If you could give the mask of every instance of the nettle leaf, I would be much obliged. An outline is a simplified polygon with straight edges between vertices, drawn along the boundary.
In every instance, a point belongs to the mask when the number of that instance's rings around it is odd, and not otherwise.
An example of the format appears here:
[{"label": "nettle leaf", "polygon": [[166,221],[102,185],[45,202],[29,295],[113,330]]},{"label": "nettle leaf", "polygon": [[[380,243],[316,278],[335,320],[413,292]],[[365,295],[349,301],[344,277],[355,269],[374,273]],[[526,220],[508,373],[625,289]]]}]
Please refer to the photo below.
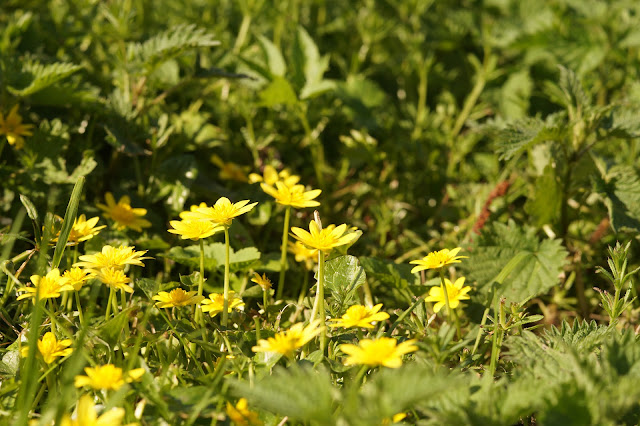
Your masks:
[{"label": "nettle leaf", "polygon": [[549,347],[557,347],[561,345],[568,345],[580,352],[590,352],[600,345],[606,338],[612,334],[613,329],[607,326],[599,325],[594,321],[588,322],[586,320],[581,322],[576,320],[571,325],[564,319],[559,329],[555,326],[545,331],[543,339]]},{"label": "nettle leaf", "polygon": [[59,81],[82,69],[82,66],[77,65],[70,63],[59,62],[51,64],[43,64],[33,60],[29,60],[23,64],[21,72],[17,79],[18,81],[12,85],[7,87],[10,92],[16,96],[28,96],[54,84]]},{"label": "nettle leaf", "polygon": [[506,128],[498,130],[494,135],[496,139],[496,150],[500,155],[500,160],[508,160],[528,149],[540,143],[548,141],[560,141],[564,136],[566,131],[564,126],[557,125],[552,123],[546,123],[539,119],[527,118],[508,125]]},{"label": "nettle leaf", "polygon": [[539,240],[533,227],[520,227],[510,220],[508,225],[494,223],[484,229],[470,251],[471,256],[460,266],[466,270],[468,282],[477,282],[477,291],[482,303],[486,304],[491,302],[491,295],[493,284],[506,266],[518,255],[518,262],[505,277],[499,280],[503,283],[496,288],[497,296],[506,298],[508,304],[513,303],[519,304],[546,292],[558,283],[558,277],[566,261],[567,253],[559,240]]},{"label": "nettle leaf", "polygon": [[[235,251],[230,247],[230,271],[233,273],[250,269],[255,263],[259,261],[261,254],[255,247],[249,247]],[[200,250],[199,245],[184,247],[173,247],[164,256],[176,262],[190,267],[195,269],[199,269],[200,263]],[[204,249],[205,257],[204,266],[207,271],[212,272],[224,268],[225,258],[225,243],[204,244]]]},{"label": "nettle leaf", "polygon": [[310,98],[332,89],[335,87],[335,83],[329,80],[324,80],[323,76],[329,65],[329,55],[321,56],[317,46],[311,37],[304,28],[299,27],[294,45],[293,54],[293,60],[295,65],[296,77],[294,80],[297,87],[302,87],[300,94],[302,99]]},{"label": "nettle leaf", "polygon": [[559,66],[560,72],[560,76],[558,84],[547,81],[545,83],[545,90],[551,99],[553,101],[565,107],[574,107],[587,108],[590,104],[590,100],[583,87],[577,75],[571,70],[561,66]]},{"label": "nettle leaf", "polygon": [[600,194],[608,210],[612,228],[617,232],[624,229],[630,230],[635,232],[640,231],[640,180],[636,171],[633,167],[627,166],[614,166],[607,170],[601,161],[596,160],[596,164],[600,170],[601,176],[592,177],[594,191]]},{"label": "nettle leaf", "polygon": [[356,297],[356,290],[365,283],[366,273],[356,257],[349,255],[344,255],[325,262],[325,270],[324,283],[325,287],[330,293],[335,303],[339,305],[341,314],[345,308],[353,303]]}]

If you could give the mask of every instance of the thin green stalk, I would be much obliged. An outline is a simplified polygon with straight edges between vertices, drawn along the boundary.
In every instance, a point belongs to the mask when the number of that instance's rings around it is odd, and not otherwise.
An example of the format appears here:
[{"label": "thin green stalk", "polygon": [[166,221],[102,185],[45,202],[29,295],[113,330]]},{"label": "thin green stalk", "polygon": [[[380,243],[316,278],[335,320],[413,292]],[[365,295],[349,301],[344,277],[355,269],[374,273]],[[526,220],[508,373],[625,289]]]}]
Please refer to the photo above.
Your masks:
[{"label": "thin green stalk", "polygon": [[287,253],[288,237],[290,218],[291,206],[286,206],[281,249],[280,269],[276,300],[281,300],[282,298],[284,285],[285,275],[288,266],[287,261]]},{"label": "thin green stalk", "polygon": [[[204,252],[204,240],[200,238],[199,242],[200,252],[200,274],[198,286],[198,296],[203,296],[204,278],[204,261],[205,257]],[[195,308],[195,319],[196,323],[200,323],[204,327],[204,321],[201,308],[198,303]]]},{"label": "thin green stalk", "polygon": [[269,320],[268,311],[268,290],[267,290],[263,288],[263,305],[265,313],[265,319],[268,323]]},{"label": "thin green stalk", "polygon": [[107,321],[111,312],[112,298],[113,300],[114,292],[114,288],[112,287],[110,287],[108,300],[106,308],[105,317],[105,321]]},{"label": "thin green stalk", "polygon": [[78,311],[79,318],[81,326],[84,326],[84,322],[81,303],[79,292],[80,291],[75,291],[76,307]]},{"label": "thin green stalk", "polygon": [[318,316],[321,321],[320,325],[323,329],[321,336],[321,350],[324,355],[327,344],[327,339],[325,319],[326,319],[324,297],[324,283],[325,255],[323,251],[319,249],[318,281],[317,297],[318,303]]},{"label": "thin green stalk", "polygon": [[228,310],[229,302],[228,298],[229,288],[230,262],[230,249],[229,234],[228,227],[224,227],[225,237],[225,258],[224,281],[223,305],[222,320],[221,325],[226,328],[228,321]]},{"label": "thin green stalk", "polygon": [[490,365],[489,370],[492,378],[495,374],[496,368],[502,342],[502,338],[504,331],[500,323],[499,316],[499,310],[497,297],[495,301],[494,312],[494,330],[492,338],[492,347]]},{"label": "thin green stalk", "polygon": [[365,365],[364,364],[358,372],[354,381],[354,386],[356,386],[356,389],[360,387],[360,385],[362,385],[363,380],[366,373],[369,369],[369,366]]}]

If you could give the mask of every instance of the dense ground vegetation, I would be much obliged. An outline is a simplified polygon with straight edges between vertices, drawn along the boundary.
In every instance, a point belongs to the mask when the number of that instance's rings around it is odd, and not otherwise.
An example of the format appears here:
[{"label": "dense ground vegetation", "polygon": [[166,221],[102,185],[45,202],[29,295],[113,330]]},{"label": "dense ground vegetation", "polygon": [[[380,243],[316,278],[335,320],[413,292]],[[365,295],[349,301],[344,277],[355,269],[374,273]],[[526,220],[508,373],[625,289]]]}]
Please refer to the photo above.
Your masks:
[{"label": "dense ground vegetation", "polygon": [[640,420],[640,343],[640,310],[635,283],[640,222],[640,4],[631,0],[446,1],[206,0],[3,0],[0,11],[0,423],[15,424],[157,424],[321,425],[432,424],[636,425]]}]

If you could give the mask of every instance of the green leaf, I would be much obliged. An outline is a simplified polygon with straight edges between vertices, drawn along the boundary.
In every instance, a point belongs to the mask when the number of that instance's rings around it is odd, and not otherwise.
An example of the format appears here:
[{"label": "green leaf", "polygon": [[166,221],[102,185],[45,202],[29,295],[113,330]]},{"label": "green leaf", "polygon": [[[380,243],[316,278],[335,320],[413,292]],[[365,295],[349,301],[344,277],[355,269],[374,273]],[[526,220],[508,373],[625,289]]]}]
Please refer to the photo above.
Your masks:
[{"label": "green leaf", "polygon": [[53,268],[57,268],[60,264],[65,248],[75,220],[85,179],[84,177],[79,177],[72,192],[65,214],[58,239],[55,248],[52,263]]},{"label": "green leaf", "polygon": [[607,170],[603,163],[596,159],[597,164],[601,175],[592,177],[593,184],[595,192],[599,193],[608,210],[612,228],[617,232],[626,229],[635,232],[640,231],[640,179],[635,169],[629,166],[614,166]]},{"label": "green leaf", "polygon": [[[254,266],[260,260],[261,254],[255,247],[249,247],[236,251],[230,248],[230,271],[234,273],[247,270]],[[185,247],[173,247],[164,256],[179,263],[195,269],[199,269],[200,261],[200,249],[198,245]],[[225,243],[204,244],[205,259],[204,266],[206,271],[213,272],[224,268],[225,258]]]},{"label": "green leaf", "polygon": [[141,289],[149,299],[158,294],[159,288],[159,283],[157,280],[148,278],[140,278],[135,280],[135,287]]},{"label": "green leaf", "polygon": [[54,84],[59,81],[82,69],[82,67],[74,64],[61,62],[45,65],[33,60],[29,60],[24,63],[22,70],[17,83],[22,88],[17,88],[13,85],[7,87],[10,92],[16,96],[28,96]]},{"label": "green leaf", "polygon": [[497,223],[485,228],[469,252],[474,254],[460,265],[467,273],[467,282],[477,282],[477,291],[481,303],[486,304],[491,303],[491,295],[494,282],[501,272],[514,258],[519,257],[517,267],[512,268],[510,273],[501,279],[502,284],[497,287],[496,292],[497,297],[506,297],[508,304],[513,303],[520,304],[532,298],[545,293],[558,283],[558,277],[566,261],[567,253],[561,244],[561,240],[539,240],[536,236],[536,230],[531,227],[520,227],[510,220],[508,225]]},{"label": "green leaf", "polygon": [[525,206],[525,211],[535,218],[537,227],[546,224],[552,224],[556,222],[560,214],[562,202],[562,185],[560,179],[556,173],[556,169],[549,163],[544,169],[543,174],[536,178],[533,190],[533,196],[527,199]]},{"label": "green leaf", "polygon": [[3,356],[0,362],[0,374],[7,375],[11,377],[15,377],[19,370],[20,352],[17,350],[12,350],[6,352]]},{"label": "green leaf", "polygon": [[564,126],[550,124],[546,124],[539,119],[527,118],[508,125],[503,129],[498,130],[494,135],[496,142],[496,150],[500,155],[500,159],[504,160],[508,160],[537,144],[549,141],[559,141],[564,137],[565,131]]},{"label": "green leaf", "polygon": [[356,290],[365,283],[366,273],[356,257],[349,255],[344,255],[325,262],[325,267],[324,286],[330,293],[335,302],[340,306],[340,314],[348,306],[352,304],[356,297]]},{"label": "green leaf", "polygon": [[268,39],[261,35],[258,38],[258,39],[264,54],[267,60],[267,65],[270,72],[272,76],[277,76],[284,77],[286,70],[286,64],[279,48]]},{"label": "green leaf", "polygon": [[513,73],[509,77],[502,87],[499,102],[501,111],[505,118],[510,119],[520,119],[528,115],[529,106],[533,83],[527,68],[523,70]]},{"label": "green leaf", "polygon": [[360,257],[359,260],[366,273],[367,276],[380,281],[381,284],[398,288],[403,288],[409,285],[419,284],[419,279],[416,275],[411,273],[412,266],[408,264],[398,264],[392,261],[370,257]]},{"label": "green leaf", "polygon": [[156,201],[162,200],[175,212],[179,212],[183,210],[187,199],[191,192],[191,188],[198,175],[197,161],[193,155],[185,154],[181,155],[173,156],[162,162],[158,168],[155,176],[158,189],[154,195],[153,200]]},{"label": "green leaf", "polygon": [[276,77],[259,93],[260,101],[261,99],[260,106],[269,107],[282,104],[287,105],[291,105],[297,103],[297,97],[295,91],[286,79],[282,77]]}]

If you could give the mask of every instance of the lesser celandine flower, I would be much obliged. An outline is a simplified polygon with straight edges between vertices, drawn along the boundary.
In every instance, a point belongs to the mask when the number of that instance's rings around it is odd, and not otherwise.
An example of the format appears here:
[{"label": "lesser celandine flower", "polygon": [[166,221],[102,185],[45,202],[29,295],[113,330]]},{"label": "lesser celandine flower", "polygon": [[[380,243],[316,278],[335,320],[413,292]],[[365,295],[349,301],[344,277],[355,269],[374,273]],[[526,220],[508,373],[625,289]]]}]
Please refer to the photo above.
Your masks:
[{"label": "lesser celandine flower", "polygon": [[411,270],[412,273],[428,269],[438,269],[444,266],[455,263],[460,263],[459,259],[468,258],[465,256],[457,256],[457,253],[461,250],[460,246],[451,250],[447,249],[444,249],[430,253],[422,259],[418,260],[414,260],[409,263],[418,265]]},{"label": "lesser celandine flower", "polygon": [[275,187],[261,182],[261,187],[265,193],[272,196],[276,201],[278,203],[286,206],[290,206],[297,208],[315,207],[320,205],[320,203],[313,200],[320,195],[321,191],[320,189],[305,191],[305,186],[297,184],[299,185],[288,186],[282,181],[275,182]]},{"label": "lesser celandine flower", "polygon": [[[223,294],[211,293],[208,299],[205,298],[201,303],[202,304],[201,308],[204,313],[209,312],[211,317],[215,317],[218,313],[223,312],[224,308],[224,302],[225,302]],[[227,312],[230,313],[234,309],[238,309],[244,305],[244,303],[240,297],[236,295],[234,291],[229,291],[228,295],[229,299]]]},{"label": "lesser celandine flower", "polygon": [[346,224],[338,225],[340,226],[330,225],[321,229],[316,220],[311,220],[309,228],[309,232],[303,229],[296,227],[290,228],[297,239],[309,248],[317,249],[326,253],[330,252],[333,248],[347,244],[357,239],[358,234],[349,230]]},{"label": "lesser celandine flower", "polygon": [[125,415],[125,410],[122,408],[114,408],[101,414],[100,416],[97,415],[95,406],[92,398],[88,395],[83,395],[78,402],[76,412],[75,419],[66,414],[61,421],[61,426],[121,426]]},{"label": "lesser celandine flower", "polygon": [[181,288],[177,288],[168,292],[162,291],[152,298],[157,301],[156,307],[161,308],[169,308],[186,306],[200,303],[204,298],[204,296],[198,296],[196,291],[186,291]]},{"label": "lesser celandine flower", "polygon": [[394,338],[383,337],[374,340],[368,339],[364,339],[359,342],[359,345],[348,344],[344,344],[340,346],[341,351],[350,356],[345,361],[346,365],[384,366],[391,368],[399,368],[402,364],[402,356],[418,349],[414,344],[416,340],[409,340],[399,344]]},{"label": "lesser celandine flower", "polygon": [[77,267],[84,267],[84,268],[97,271],[103,268],[107,268],[112,267],[122,269],[127,265],[145,266],[142,261],[150,257],[143,257],[148,251],[135,251],[133,246],[121,246],[117,248],[106,244],[99,253],[88,255],[83,255],[78,258],[82,261],[76,263],[72,266]]},{"label": "lesser celandine flower", "polygon": [[262,426],[263,422],[259,418],[258,414],[249,410],[247,400],[244,398],[240,398],[234,408],[234,406],[229,402],[227,402],[226,411],[228,417],[235,425],[240,426]]},{"label": "lesser celandine flower", "polygon": [[129,228],[139,232],[144,228],[150,227],[151,223],[142,217],[146,215],[147,210],[143,208],[132,208],[129,196],[125,195],[120,198],[117,203],[116,203],[112,193],[108,192],[105,195],[106,204],[97,203],[97,207],[104,211],[103,215],[107,218],[112,219],[115,223],[117,229],[122,229]]},{"label": "lesser celandine flower", "polygon": [[79,291],[82,287],[93,274],[90,270],[83,269],[78,267],[73,267],[63,273],[63,277],[68,279],[70,284],[75,291]]},{"label": "lesser celandine flower", "polygon": [[388,314],[384,312],[378,312],[381,308],[383,304],[378,304],[372,307],[368,307],[360,305],[355,305],[348,308],[346,313],[340,318],[328,320],[335,323],[330,325],[332,327],[340,327],[344,328],[359,327],[371,329],[373,327],[373,323],[379,321],[383,321],[389,318]]},{"label": "lesser celandine flower", "polygon": [[314,320],[305,327],[303,323],[298,323],[292,326],[289,330],[278,333],[273,337],[266,339],[262,339],[257,342],[257,346],[252,347],[252,351],[257,352],[270,352],[279,353],[291,357],[294,351],[300,348],[322,332],[325,327],[320,327],[321,320]]},{"label": "lesser celandine flower", "polygon": [[58,268],[54,268],[44,276],[32,275],[30,278],[34,286],[32,287],[26,287],[19,291],[24,291],[27,293],[18,296],[17,300],[36,297],[36,293],[39,293],[39,298],[44,299],[55,298],[59,297],[62,291],[69,291],[74,289],[72,285],[69,284],[69,279],[65,277],[61,276]]},{"label": "lesser celandine flower", "polygon": [[168,232],[180,235],[182,239],[190,239],[195,241],[206,238],[213,235],[217,232],[223,230],[223,227],[208,220],[188,219],[184,219],[180,221],[170,221],[170,225],[175,229],[169,229]]},{"label": "lesser celandine flower", "polygon": [[70,233],[68,241],[73,243],[77,243],[88,240],[92,238],[97,235],[100,231],[106,227],[106,225],[96,226],[99,220],[99,217],[94,217],[87,220],[85,215],[82,214],[76,218]]},{"label": "lesser celandine flower", "polygon": [[254,208],[257,203],[258,202],[249,204],[249,200],[243,200],[233,204],[227,197],[220,197],[212,207],[197,207],[195,210],[181,213],[180,217],[183,219],[202,219],[211,221],[217,224],[223,225],[227,227],[231,225],[232,219],[243,214],[248,212]]},{"label": "lesser celandine flower", "polygon": [[318,249],[310,249],[305,246],[301,241],[297,241],[294,243],[289,241],[288,247],[288,251],[293,254],[294,254],[296,262],[303,262],[307,270],[311,270],[313,268],[313,264],[317,262],[318,258]]},{"label": "lesser celandine flower", "polygon": [[[459,306],[461,300],[466,300],[471,299],[467,293],[471,290],[471,286],[464,286],[465,277],[460,277],[452,284],[450,280],[445,278],[446,292],[448,296],[449,305],[452,310]],[[429,292],[429,296],[424,300],[430,302],[437,302],[434,306],[434,312],[436,313],[440,311],[444,305],[446,307],[445,295],[441,286],[433,286]]]},{"label": "lesser celandine flower", "polygon": [[30,136],[33,134],[31,130],[34,126],[31,124],[23,124],[21,115],[18,112],[18,105],[16,104],[5,117],[0,111],[0,135],[5,135],[9,144],[14,145],[16,149],[21,149],[24,145],[24,136]]},{"label": "lesser celandine flower", "polygon": [[124,374],[122,369],[111,364],[101,365],[103,366],[87,367],[84,369],[86,376],[77,375],[74,380],[75,387],[82,387],[87,386],[97,390],[117,390],[126,383],[139,380],[143,376],[145,372],[143,368],[133,369]]},{"label": "lesser celandine flower", "polygon": [[130,277],[127,277],[123,270],[115,267],[105,267],[107,268],[102,268],[95,273],[95,277],[110,288],[114,290],[121,290],[128,293],[132,293],[135,291],[128,285],[131,281]]},{"label": "lesser celandine flower", "polygon": [[250,280],[253,282],[259,285],[264,291],[269,291],[267,290],[271,289],[272,285],[271,281],[267,278],[266,273],[261,276],[258,272],[254,272],[254,277]]},{"label": "lesser celandine flower", "polygon": [[264,167],[263,176],[252,172],[249,176],[249,182],[252,183],[263,182],[269,185],[274,185],[278,181],[283,181],[287,186],[292,186],[298,183],[300,179],[300,177],[296,175],[292,175],[288,169],[285,169],[279,172],[271,165],[267,165]]},{"label": "lesser celandine flower", "polygon": [[[57,340],[53,332],[47,332],[41,339],[37,341],[37,346],[40,354],[46,364],[50,364],[54,362],[56,358],[66,356],[72,353],[73,349],[68,347],[73,343],[69,339]],[[21,347],[21,355],[25,358],[28,354],[29,347]]]},{"label": "lesser celandine flower", "polygon": [[212,163],[216,165],[220,170],[218,175],[220,179],[229,180],[233,180],[241,182],[247,182],[247,176],[245,171],[246,167],[244,167],[232,162],[226,162],[221,159],[218,155],[213,155],[211,158]]}]

